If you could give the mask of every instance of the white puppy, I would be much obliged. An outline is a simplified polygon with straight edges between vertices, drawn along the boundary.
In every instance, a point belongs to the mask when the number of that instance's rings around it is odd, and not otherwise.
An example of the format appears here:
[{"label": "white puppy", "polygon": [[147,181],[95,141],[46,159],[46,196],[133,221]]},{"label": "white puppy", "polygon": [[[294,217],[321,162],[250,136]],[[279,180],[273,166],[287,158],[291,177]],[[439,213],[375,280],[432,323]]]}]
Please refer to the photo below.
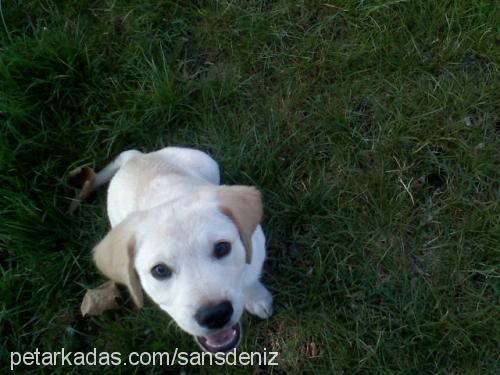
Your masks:
[{"label": "white puppy", "polygon": [[117,159],[97,174],[94,188],[111,180],[108,191],[107,208],[112,229],[94,249],[94,260],[99,270],[111,280],[126,285],[136,305],[143,307],[143,290],[162,309],[172,316],[181,328],[195,337],[202,348],[210,352],[226,352],[237,346],[241,336],[240,318],[244,309],[261,318],[268,318],[272,313],[272,296],[259,280],[265,256],[265,237],[259,224],[262,214],[261,194],[255,188],[246,186],[219,186],[219,166],[209,155],[197,150],[173,147],[146,154],[133,150],[121,153]]}]

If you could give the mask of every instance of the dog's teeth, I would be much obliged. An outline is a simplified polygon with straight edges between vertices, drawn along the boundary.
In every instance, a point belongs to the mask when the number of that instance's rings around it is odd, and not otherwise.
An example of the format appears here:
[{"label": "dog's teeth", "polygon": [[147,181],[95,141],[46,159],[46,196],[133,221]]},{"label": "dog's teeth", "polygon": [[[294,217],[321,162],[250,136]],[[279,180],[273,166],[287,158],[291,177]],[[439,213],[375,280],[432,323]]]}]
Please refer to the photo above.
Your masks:
[{"label": "dog's teeth", "polygon": [[226,345],[233,340],[236,334],[236,330],[234,328],[230,328],[230,329],[213,334],[206,337],[207,343],[209,346],[217,348],[222,347]]}]

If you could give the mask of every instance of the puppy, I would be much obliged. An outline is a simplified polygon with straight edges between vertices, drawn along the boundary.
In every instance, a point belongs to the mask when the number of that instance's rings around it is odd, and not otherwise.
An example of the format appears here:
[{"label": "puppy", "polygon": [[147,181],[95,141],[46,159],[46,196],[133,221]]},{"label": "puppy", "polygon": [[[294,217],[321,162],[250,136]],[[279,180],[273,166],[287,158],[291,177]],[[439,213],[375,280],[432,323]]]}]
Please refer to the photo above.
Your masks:
[{"label": "puppy", "polygon": [[122,152],[118,158],[97,174],[94,184],[95,188],[110,181],[107,199],[107,210],[112,229],[93,250],[93,258],[98,269],[108,278],[127,287],[137,307],[143,306],[143,291],[185,331],[193,336],[203,350],[214,353],[230,351],[240,343],[242,332],[239,322],[244,309],[264,319],[272,315],[272,295],[259,280],[266,253],[264,232],[259,224],[262,216],[261,194],[253,187],[219,185],[219,166],[211,157],[200,151],[186,148],[168,147],[152,153],[143,153],[133,150]]}]

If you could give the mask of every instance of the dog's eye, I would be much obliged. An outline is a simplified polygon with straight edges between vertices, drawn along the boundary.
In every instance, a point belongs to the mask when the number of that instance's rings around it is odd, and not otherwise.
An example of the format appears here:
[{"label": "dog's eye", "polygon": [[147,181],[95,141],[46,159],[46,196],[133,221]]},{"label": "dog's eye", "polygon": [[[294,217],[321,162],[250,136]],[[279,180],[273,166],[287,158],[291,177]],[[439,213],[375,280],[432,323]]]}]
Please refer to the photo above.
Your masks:
[{"label": "dog's eye", "polygon": [[166,279],[170,277],[172,273],[171,269],[169,267],[162,263],[155,265],[151,270],[152,276],[158,280],[162,280]]},{"label": "dog's eye", "polygon": [[225,241],[220,241],[222,242],[219,242],[214,245],[213,254],[217,259],[223,258],[229,254],[231,250],[231,245],[230,243]]}]

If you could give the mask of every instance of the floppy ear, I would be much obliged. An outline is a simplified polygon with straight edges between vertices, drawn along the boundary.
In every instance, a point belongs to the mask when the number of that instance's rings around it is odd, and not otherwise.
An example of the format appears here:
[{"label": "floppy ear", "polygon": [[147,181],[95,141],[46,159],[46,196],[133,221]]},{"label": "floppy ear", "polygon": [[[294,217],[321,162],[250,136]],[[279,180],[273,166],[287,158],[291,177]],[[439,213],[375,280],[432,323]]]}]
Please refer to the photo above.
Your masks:
[{"label": "floppy ear", "polygon": [[256,188],[248,186],[222,186],[217,189],[218,206],[220,211],[231,219],[238,228],[241,240],[245,248],[245,260],[247,264],[250,264],[252,256],[252,243],[251,238],[262,217],[263,213],[261,195]]},{"label": "floppy ear", "polygon": [[135,231],[139,222],[143,215],[140,213],[134,213],[130,215],[117,226],[110,231],[93,250],[93,255],[94,261],[97,267],[105,276],[114,281],[121,284],[126,285],[136,306],[141,309],[143,305],[143,294],[138,276],[133,263],[136,244]]}]

